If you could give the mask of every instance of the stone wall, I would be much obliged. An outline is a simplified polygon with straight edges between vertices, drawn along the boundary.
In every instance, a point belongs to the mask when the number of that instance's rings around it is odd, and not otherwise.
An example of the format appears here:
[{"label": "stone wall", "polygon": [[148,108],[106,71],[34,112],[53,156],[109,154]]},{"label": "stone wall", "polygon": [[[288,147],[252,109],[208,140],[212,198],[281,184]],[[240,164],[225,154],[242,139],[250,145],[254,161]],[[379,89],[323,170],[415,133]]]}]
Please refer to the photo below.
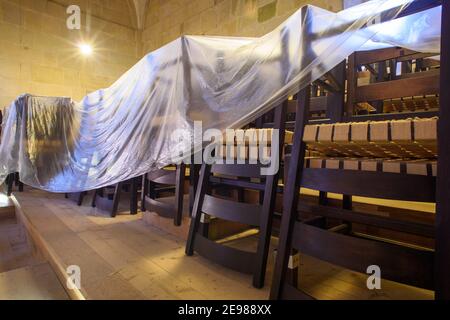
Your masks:
[{"label": "stone wall", "polygon": [[300,7],[306,4],[312,4],[329,10],[338,11],[342,9],[342,0],[151,0],[147,11],[146,24],[142,36],[144,53],[156,49],[184,34],[203,35],[260,36],[272,30],[285,20]]},{"label": "stone wall", "polygon": [[[137,32],[134,12],[132,13],[128,0],[0,0],[0,108],[6,106],[18,95],[24,93],[55,96],[69,96],[78,100],[88,93],[101,88],[108,87],[133,65],[146,53],[158,48],[184,34],[197,34],[243,36],[260,36],[272,30],[303,5],[310,3],[336,12],[342,8],[342,0],[149,0],[144,29]],[[83,10],[81,31],[75,30],[71,31],[66,28],[67,7],[72,4],[78,4]],[[82,57],[76,45],[85,39],[92,43],[95,49],[94,55],[90,57]],[[91,12],[90,24],[87,23],[86,12]],[[88,32],[87,25],[91,26]]]},{"label": "stone wall", "polygon": [[[79,99],[89,92],[109,86],[136,62],[141,55],[137,32],[133,22],[130,8],[127,0],[0,0],[0,108],[6,106],[18,95],[26,92],[39,95],[68,96]],[[70,4],[80,5],[82,12],[82,29],[70,31],[66,26],[67,15],[66,10]],[[85,39],[89,40],[96,50],[91,57],[82,57],[76,44]],[[87,10],[91,11],[90,32],[86,27],[87,23],[86,14]]]}]

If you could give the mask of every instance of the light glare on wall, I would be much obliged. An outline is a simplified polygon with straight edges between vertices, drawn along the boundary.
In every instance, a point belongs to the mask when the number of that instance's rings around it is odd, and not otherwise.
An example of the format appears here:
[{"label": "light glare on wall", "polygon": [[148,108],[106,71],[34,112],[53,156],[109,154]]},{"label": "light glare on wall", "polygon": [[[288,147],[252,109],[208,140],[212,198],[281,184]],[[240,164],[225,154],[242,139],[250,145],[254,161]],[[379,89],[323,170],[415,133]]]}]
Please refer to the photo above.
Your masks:
[{"label": "light glare on wall", "polygon": [[90,56],[93,52],[93,50],[92,46],[86,43],[82,43],[78,45],[79,48],[81,53],[86,56]]}]

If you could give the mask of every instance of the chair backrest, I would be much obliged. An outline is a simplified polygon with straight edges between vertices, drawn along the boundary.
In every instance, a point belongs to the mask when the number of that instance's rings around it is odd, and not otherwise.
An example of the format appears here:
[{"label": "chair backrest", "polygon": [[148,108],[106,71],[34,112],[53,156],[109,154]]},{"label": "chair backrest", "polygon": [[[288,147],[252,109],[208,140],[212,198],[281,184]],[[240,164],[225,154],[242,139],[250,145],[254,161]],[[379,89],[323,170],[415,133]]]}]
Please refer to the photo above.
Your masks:
[{"label": "chair backrest", "polygon": [[[309,137],[320,147],[334,151],[332,145],[337,138],[345,140],[342,145],[342,150],[348,153],[348,149],[361,147],[358,142],[350,141],[352,134],[369,141],[366,145],[369,149],[378,147],[370,143],[370,135],[389,133],[389,123],[381,123],[381,128],[375,124],[372,132],[369,123],[361,125],[366,129],[366,136],[359,136],[358,124],[339,124],[325,125],[321,134],[321,129],[308,124],[309,93],[304,92],[298,96],[303,98],[304,111],[298,110],[299,116],[296,120],[296,129],[286,182],[279,245],[279,256],[276,264],[271,294],[271,298],[299,298],[306,299],[311,297],[297,289],[297,284],[285,283],[290,251],[297,250],[305,254],[357,272],[365,272],[368,266],[376,264],[383,270],[383,278],[427,289],[433,289],[434,251],[427,249],[362,236],[356,237],[351,235],[353,224],[359,224],[414,234],[420,229],[425,236],[432,235],[431,226],[417,225],[376,217],[355,211],[350,201],[350,206],[345,203],[345,197],[352,196],[410,201],[434,202],[436,198],[436,179],[433,175],[432,165],[424,164],[424,174],[421,167],[418,171],[417,162],[408,170],[408,163],[386,163],[364,159],[338,159],[327,157],[311,160],[305,159],[307,144],[303,137]],[[301,187],[317,190],[327,193],[345,194],[341,209],[320,203],[312,205],[299,201],[299,191]],[[297,215],[299,206],[303,212],[310,212],[319,219],[311,222],[299,219]],[[402,131],[403,125],[393,127],[401,133],[416,132],[414,122],[409,121],[409,131]],[[327,229],[327,219],[337,219],[342,223],[335,228]],[[318,138],[327,138],[327,143],[321,143]],[[391,145],[387,140],[385,146]],[[419,127],[425,123],[418,123]]]},{"label": "chair backrest", "polygon": [[[346,121],[353,121],[399,119],[409,117],[428,117],[437,115],[440,74],[439,65],[437,61],[429,59],[434,54],[425,54],[401,48],[389,48],[377,50],[356,52],[350,56],[348,60],[347,79],[348,83],[347,92]],[[361,109],[365,110],[365,114],[361,115]]]},{"label": "chair backrest", "polygon": [[[186,249],[187,255],[192,255],[195,251],[201,255],[234,270],[254,275],[254,287],[261,288],[264,283],[267,259],[271,235],[271,228],[277,193],[279,170],[276,166],[272,171],[264,172],[262,168],[268,168],[260,158],[264,151],[264,157],[271,155],[277,150],[279,160],[285,143],[285,136],[284,121],[287,101],[281,107],[277,108],[275,115],[275,129],[279,129],[279,135],[271,135],[275,132],[271,129],[256,129],[240,130],[232,134],[225,135],[224,144],[215,144],[214,164],[203,163],[193,211],[193,217]],[[260,229],[258,247],[256,252],[250,252],[228,247],[211,240],[199,233],[202,215],[210,216]],[[225,197],[216,191],[221,187],[247,191],[251,190],[262,191],[262,199],[256,200],[245,199],[245,195],[237,199],[232,197]],[[225,156],[230,161],[222,161]],[[276,142],[280,148],[274,148]],[[255,143],[257,148],[253,149]]]},{"label": "chair backrest", "polygon": [[169,167],[162,169],[156,170],[151,172],[146,175],[147,180],[148,180],[155,183],[166,185],[175,185],[176,183],[176,166],[169,166]]},{"label": "chair backrest", "polygon": [[[346,61],[343,62],[314,82],[311,87],[311,93],[309,115],[309,121],[312,123],[332,123],[342,121],[345,107],[345,94],[346,72]],[[295,130],[295,123],[297,104],[296,95],[287,101],[286,118],[286,130]],[[256,128],[274,128],[274,117],[275,111],[273,110],[258,119],[254,124]]]}]

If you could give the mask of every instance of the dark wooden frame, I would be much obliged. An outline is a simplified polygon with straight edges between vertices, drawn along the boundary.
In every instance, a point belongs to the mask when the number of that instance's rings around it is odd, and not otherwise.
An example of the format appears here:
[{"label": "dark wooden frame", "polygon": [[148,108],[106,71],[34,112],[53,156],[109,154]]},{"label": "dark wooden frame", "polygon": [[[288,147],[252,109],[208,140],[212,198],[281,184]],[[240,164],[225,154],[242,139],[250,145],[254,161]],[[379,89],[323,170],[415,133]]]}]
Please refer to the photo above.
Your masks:
[{"label": "dark wooden frame", "polygon": [[[440,97],[439,144],[438,178],[386,173],[378,173],[304,168],[304,159],[306,152],[306,145],[303,141],[304,128],[308,123],[310,100],[310,88],[305,88],[299,95],[295,132],[287,183],[285,187],[283,215],[281,221],[279,247],[271,292],[270,299],[313,299],[310,295],[297,289],[297,284],[287,283],[288,262],[293,249],[297,249],[305,253],[359,272],[365,272],[369,265],[376,264],[383,269],[383,278],[428,289],[435,289],[437,299],[450,299],[450,236],[448,232],[450,225],[450,180],[448,166],[450,159],[450,144],[449,140],[450,112],[446,107],[450,102],[450,90],[442,90]],[[302,221],[298,214],[299,204],[299,191],[301,187],[309,187],[330,192],[345,193],[369,197],[432,202],[437,202],[436,228],[430,225],[420,224],[413,224],[361,214],[348,208],[329,208],[320,204],[310,207],[300,202],[300,210],[308,209],[319,216],[338,219],[341,215],[346,221],[382,227],[392,230],[432,237],[436,236],[436,251],[383,241],[383,239],[366,238],[362,235],[351,236],[341,233],[346,229],[346,225],[328,230],[323,225],[314,226]],[[450,70],[450,2],[443,2],[441,70]],[[440,88],[450,88],[450,72],[443,71],[438,78],[435,73],[425,74],[427,85],[434,92]],[[410,94],[425,88],[413,77],[406,77],[395,82],[395,88],[399,89],[400,94]],[[349,90],[348,120],[352,118],[353,104],[357,100],[356,89],[350,83]],[[349,74],[356,74],[355,54],[349,61]],[[365,91],[373,93],[381,87],[386,88],[385,84],[372,86]],[[411,82],[415,85],[407,89],[401,88],[397,85]],[[382,99],[387,97],[375,94],[370,99]],[[417,1],[417,5],[427,6],[427,1]],[[434,5],[438,5],[440,1],[428,1]],[[425,77],[419,76],[423,82]]]},{"label": "dark wooden frame", "polygon": [[449,169],[450,159],[450,60],[450,1],[444,1],[442,5],[441,57],[441,86],[443,89],[440,96],[440,109],[438,129],[438,146],[439,150],[438,167],[437,192],[436,231],[436,273],[435,277],[436,281],[436,299],[443,300],[450,300],[450,236],[449,232],[450,228],[450,173]]},{"label": "dark wooden frame", "polygon": [[25,191],[24,190],[24,185],[20,180],[20,178],[19,173],[13,173],[8,175],[5,182],[7,187],[7,195],[9,198],[12,194],[14,185],[16,185],[18,187],[18,191],[21,192]]},{"label": "dark wooden frame", "polygon": [[[203,164],[201,170],[199,183],[194,204],[193,212],[188,239],[186,246],[186,255],[192,256],[194,251],[207,258],[226,267],[245,273],[253,274],[253,285],[257,288],[262,288],[264,283],[269,249],[272,231],[272,227],[278,183],[279,171],[275,174],[265,177],[261,176],[261,165],[235,164],[211,165]],[[203,213],[227,220],[246,224],[260,229],[257,252],[244,251],[225,246],[211,240],[201,233],[201,217]],[[228,176],[238,177],[246,179],[257,178],[263,180],[260,190],[264,190],[264,196],[260,204],[250,204],[229,200],[219,199],[207,194],[214,182],[210,177],[213,173]],[[284,145],[285,135],[285,118],[287,106],[287,101],[277,108],[275,115],[275,128],[280,130],[279,140],[280,146]],[[279,147],[279,157],[281,158],[283,148]],[[247,187],[251,187],[250,183]]]},{"label": "dark wooden frame", "polygon": [[82,206],[85,196],[89,193],[85,192],[79,192],[77,193],[66,193],[65,196],[66,199],[69,199],[76,202],[78,206]]},{"label": "dark wooden frame", "polygon": [[[383,278],[429,289],[434,288],[434,253],[430,250],[414,248],[397,244],[341,234],[342,230],[350,231],[347,224],[358,223],[414,234],[433,237],[434,233],[430,225],[414,224],[366,215],[353,211],[351,207],[333,208],[320,204],[308,208],[299,201],[299,189],[303,187],[329,192],[376,198],[431,202],[436,200],[436,181],[434,177],[404,175],[391,173],[335,170],[319,169],[304,169],[304,160],[306,149],[305,143],[301,142],[308,115],[309,95],[307,88],[300,95],[299,108],[296,121],[295,142],[290,161],[289,172],[284,194],[284,209],[281,222],[279,247],[271,293],[271,299],[311,299],[308,294],[294,290],[295,284],[286,284],[287,265],[291,252],[295,250],[358,272],[365,272],[368,266],[375,264],[383,269]],[[298,214],[299,204],[301,210],[310,212],[318,216],[342,220],[344,229],[328,230],[321,226],[313,226],[300,220]],[[302,109],[300,105],[307,106]]]},{"label": "dark wooden frame", "polygon": [[[184,208],[185,189],[186,171],[186,164],[178,164],[175,171],[170,171],[162,169],[149,173],[144,176],[141,198],[142,212],[148,211],[156,213],[163,217],[173,219],[175,226],[182,226],[183,213],[188,208]],[[193,197],[190,195],[195,195],[196,185],[198,180],[197,165],[191,165],[189,180],[190,178],[191,189],[189,192],[190,201],[191,205],[190,204],[189,213],[193,204]],[[158,200],[161,192],[174,190],[174,203],[172,204]]]},{"label": "dark wooden frame", "polygon": [[[309,112],[312,113],[324,113],[326,117],[313,119],[310,118],[309,122],[318,124],[322,123],[339,122],[343,120],[345,109],[345,99],[346,69],[346,61],[343,61],[320,79],[315,82],[312,89],[311,104]],[[291,115],[295,116],[297,109],[297,103],[295,99],[287,101],[287,113],[286,130],[295,130],[295,121],[289,120],[290,116]],[[271,128],[274,126],[273,117],[273,110],[267,114],[257,119],[256,123],[256,128]],[[321,94],[316,93],[321,92]]]},{"label": "dark wooden frame", "polygon": [[[347,101],[345,121],[352,122],[384,120],[404,119],[406,114],[412,117],[430,117],[437,116],[439,112],[433,111],[424,111],[393,113],[383,113],[382,106],[382,101],[388,99],[420,95],[427,95],[434,94],[440,90],[440,75],[439,70],[435,70],[413,73],[407,73],[400,77],[391,76],[389,81],[383,81],[384,76],[383,71],[379,70],[376,79],[377,81],[368,85],[358,86],[358,71],[362,65],[370,68],[370,65],[376,63],[384,65],[390,63],[392,69],[396,65],[395,61],[403,60],[403,64],[408,61],[421,57],[428,57],[435,54],[422,54],[402,48],[387,48],[378,50],[355,52],[348,58],[347,79]],[[363,102],[379,102],[374,104],[377,108],[377,114],[361,115],[356,115],[354,111],[356,104]]]},{"label": "dark wooden frame", "polygon": [[139,179],[143,177],[137,177],[127,181],[121,182],[111,188],[114,188],[114,192],[112,195],[105,192],[107,188],[102,188],[95,190],[92,201],[92,207],[98,208],[100,210],[105,211],[110,213],[113,218],[117,216],[120,201],[124,186],[129,186],[130,194],[130,211],[131,215],[136,215],[138,212],[138,187],[140,183]]}]

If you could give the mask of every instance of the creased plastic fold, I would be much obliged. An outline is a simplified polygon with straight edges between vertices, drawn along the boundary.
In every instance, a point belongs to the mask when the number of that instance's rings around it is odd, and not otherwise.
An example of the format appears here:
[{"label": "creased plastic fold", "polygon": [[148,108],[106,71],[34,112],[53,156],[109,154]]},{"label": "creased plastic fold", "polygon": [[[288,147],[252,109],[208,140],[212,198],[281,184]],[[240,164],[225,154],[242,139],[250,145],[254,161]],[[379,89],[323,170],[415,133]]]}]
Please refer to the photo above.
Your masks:
[{"label": "creased plastic fold", "polygon": [[415,50],[439,54],[440,34],[440,7],[395,20],[408,6],[412,0],[375,0],[347,10],[335,13],[311,6],[303,7],[272,32],[260,38],[242,38],[195,36],[184,36],[147,55],[110,87],[92,93],[79,102],[66,98],[54,98],[24,95],[12,103],[7,112],[0,149],[0,179],[4,180],[9,173],[19,172],[22,181],[30,186],[54,192],[76,192],[90,190],[114,184],[146,173],[173,163],[175,155],[189,152],[193,147],[187,138],[180,139],[180,131],[193,138],[195,122],[202,122],[203,130],[214,128],[221,130],[243,126],[276,106],[292,94],[323,75],[356,51],[397,45]]}]

